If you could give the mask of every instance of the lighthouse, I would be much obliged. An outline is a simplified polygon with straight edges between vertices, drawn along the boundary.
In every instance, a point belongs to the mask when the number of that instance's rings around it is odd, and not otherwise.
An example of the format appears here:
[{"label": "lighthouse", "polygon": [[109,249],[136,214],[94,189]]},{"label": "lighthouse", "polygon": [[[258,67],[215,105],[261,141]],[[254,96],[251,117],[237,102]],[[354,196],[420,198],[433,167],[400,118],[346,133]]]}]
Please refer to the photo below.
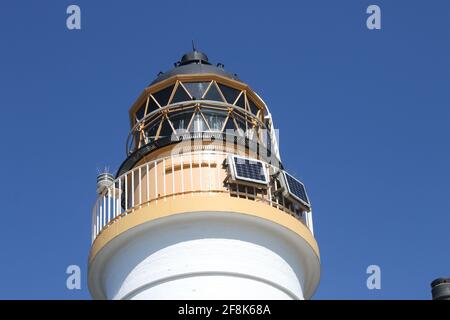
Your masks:
[{"label": "lighthouse", "polygon": [[[169,71],[159,74],[143,91],[129,110],[130,130],[127,140],[124,160],[115,174],[103,173],[97,177],[97,197],[92,214],[92,243],[89,256],[88,286],[93,299],[310,299],[318,286],[320,275],[320,259],[318,246],[314,236],[311,202],[302,181],[290,173],[281,160],[279,143],[270,111],[263,99],[235,74],[226,71],[223,64],[212,64],[204,53],[195,49],[181,57]],[[287,112],[293,106],[276,106]],[[296,145],[283,148],[299,148]]]}]

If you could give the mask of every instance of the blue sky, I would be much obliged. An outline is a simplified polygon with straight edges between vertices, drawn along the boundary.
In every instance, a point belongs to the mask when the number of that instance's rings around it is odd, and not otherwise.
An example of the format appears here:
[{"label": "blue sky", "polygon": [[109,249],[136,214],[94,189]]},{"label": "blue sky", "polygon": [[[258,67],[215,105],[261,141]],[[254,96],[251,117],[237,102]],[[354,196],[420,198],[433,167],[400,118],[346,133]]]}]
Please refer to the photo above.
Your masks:
[{"label": "blue sky", "polygon": [[[314,208],[315,231],[321,249],[322,277],[315,299],[430,299],[429,283],[433,278],[450,274],[449,234],[450,216],[450,89],[450,3],[446,1],[322,1],[201,1],[4,1],[0,2],[0,133],[2,180],[0,184],[1,216],[0,249],[0,298],[41,299],[90,299],[85,280],[90,240],[90,215],[95,196],[95,180],[98,170],[106,166],[116,169],[125,158],[125,141],[129,128],[127,110],[144,88],[159,72],[169,69],[190,47],[191,39],[215,62],[223,62],[227,70],[235,72],[265,99],[271,109],[276,126],[280,129],[282,158],[286,167],[305,182]],[[72,264],[81,265],[83,275],[82,290],[67,291],[65,268]],[[82,13],[82,31],[69,31],[66,27],[66,7],[72,3],[80,5]],[[371,31],[366,28],[366,7],[377,3],[382,9],[382,30]],[[381,290],[368,290],[366,286],[366,267],[372,264],[380,265],[382,274]]]}]

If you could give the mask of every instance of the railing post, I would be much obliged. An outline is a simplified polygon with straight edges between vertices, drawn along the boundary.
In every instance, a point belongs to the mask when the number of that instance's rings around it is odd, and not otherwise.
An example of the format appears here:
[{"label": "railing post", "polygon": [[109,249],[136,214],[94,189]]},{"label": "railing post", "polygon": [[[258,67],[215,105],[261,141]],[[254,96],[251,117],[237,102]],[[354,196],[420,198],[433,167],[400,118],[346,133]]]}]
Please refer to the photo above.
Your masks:
[{"label": "railing post", "polygon": [[116,194],[117,190],[116,185],[116,181],[114,181],[112,185],[113,193],[112,204],[113,202],[112,208],[113,212],[112,214],[114,220],[116,217]]},{"label": "railing post", "polygon": [[192,153],[190,153],[190,178],[191,192],[191,196],[193,196],[194,187],[193,186],[193,166]]},{"label": "railing post", "polygon": [[103,228],[106,224],[106,216],[107,218],[106,213],[106,194],[104,194],[103,197],[103,221],[102,230]]},{"label": "railing post", "polygon": [[312,216],[312,212],[306,212],[306,210],[304,214],[305,216],[306,224],[310,231],[311,231],[312,235],[314,235],[313,224]]},{"label": "railing post", "polygon": [[99,210],[99,218],[100,216],[99,223],[99,230],[100,232],[103,226],[103,209],[101,204],[100,203]]},{"label": "railing post", "polygon": [[147,204],[148,206],[150,202],[150,198],[149,179],[149,173],[150,175],[149,168],[149,164],[147,161],[146,166],[146,198]]},{"label": "railing post", "polygon": [[211,154],[208,154],[208,171],[209,187],[209,191],[211,194],[212,184],[211,186],[212,181],[211,172]]},{"label": "railing post", "polygon": [[97,198],[96,205],[96,237],[99,233],[100,231],[100,226],[99,211],[100,213],[99,207],[99,203]]},{"label": "railing post", "polygon": [[166,166],[165,164],[166,162],[164,157],[162,162],[163,176],[163,191],[164,199],[166,202]]},{"label": "railing post", "polygon": [[215,156],[216,168],[216,176],[217,174],[216,183],[217,190],[220,190],[221,187],[220,182],[220,165],[219,156],[216,152]]},{"label": "railing post", "polygon": [[135,189],[134,184],[134,180],[135,170],[131,171],[131,209],[133,209],[135,207],[134,190]]},{"label": "railing post", "polygon": [[125,199],[125,205],[124,209],[126,213],[128,209],[128,180],[127,182],[128,178],[127,180],[128,173],[125,174],[124,184],[125,194],[124,193]]},{"label": "railing post", "polygon": [[184,197],[184,169],[183,154],[181,154],[180,157],[180,161],[181,169],[180,167],[181,177],[181,189],[183,199]]},{"label": "railing post", "polygon": [[123,195],[122,190],[122,184],[121,186],[122,177],[119,177],[119,204],[118,208],[115,209],[117,209],[116,216],[118,216],[121,210],[120,211],[121,205],[121,203],[122,193]]},{"label": "railing post", "polygon": [[172,177],[172,198],[174,197],[175,191],[175,180],[174,159],[173,155],[171,155],[171,161]]},{"label": "railing post", "polygon": [[111,219],[111,204],[110,206],[111,197],[110,193],[111,191],[111,187],[108,187],[108,193],[107,191],[108,196],[107,201],[108,212],[107,214],[108,220],[107,218],[108,224]]},{"label": "railing post", "polygon": [[92,215],[91,228],[92,226],[91,235],[91,242],[92,244],[95,238],[95,234],[96,230],[95,225],[95,204],[94,207],[92,211]]},{"label": "railing post", "polygon": [[157,170],[157,160],[155,160],[154,163],[154,169],[155,175],[154,173],[155,181],[155,200],[157,204],[158,198],[158,187]]},{"label": "railing post", "polygon": [[200,185],[200,192],[204,191],[203,190],[203,182],[202,177],[203,179],[202,170],[202,159],[203,161],[202,156],[203,154],[201,153],[199,154],[197,154],[197,158],[199,165],[199,169]]},{"label": "railing post", "polygon": [[141,187],[142,176],[141,165],[139,168],[139,180],[138,184],[139,194],[139,208],[141,207],[142,201],[142,185]]}]

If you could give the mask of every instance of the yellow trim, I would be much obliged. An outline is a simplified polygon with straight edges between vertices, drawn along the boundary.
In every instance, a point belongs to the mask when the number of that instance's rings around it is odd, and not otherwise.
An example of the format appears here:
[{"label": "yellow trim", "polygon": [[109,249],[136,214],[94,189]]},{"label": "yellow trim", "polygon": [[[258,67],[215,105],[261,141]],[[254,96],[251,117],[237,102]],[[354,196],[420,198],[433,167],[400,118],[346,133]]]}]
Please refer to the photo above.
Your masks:
[{"label": "yellow trim", "polygon": [[152,202],[148,205],[134,211],[126,216],[120,218],[102,231],[98,236],[94,242],[91,249],[89,260],[91,262],[100,250],[110,241],[124,232],[143,223],[177,214],[181,214],[189,212],[202,212],[206,211],[211,212],[234,212],[262,218],[276,223],[285,227],[303,238],[311,247],[319,258],[320,257],[317,242],[307,227],[297,219],[286,213],[281,212],[280,210],[266,204],[244,199],[236,198],[221,194],[208,195],[208,193],[185,196],[178,195]]}]

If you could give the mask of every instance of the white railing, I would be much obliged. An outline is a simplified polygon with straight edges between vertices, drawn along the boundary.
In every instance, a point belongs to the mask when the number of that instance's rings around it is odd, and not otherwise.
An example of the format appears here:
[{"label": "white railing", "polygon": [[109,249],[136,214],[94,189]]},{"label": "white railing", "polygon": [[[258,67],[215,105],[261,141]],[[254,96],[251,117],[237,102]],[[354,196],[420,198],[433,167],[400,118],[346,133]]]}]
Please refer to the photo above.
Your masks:
[{"label": "white railing", "polygon": [[135,210],[154,202],[163,201],[169,197],[198,193],[225,193],[233,197],[245,198],[252,201],[264,202],[296,217],[312,230],[312,223],[310,213],[306,216],[277,192],[275,184],[272,180],[267,188],[258,188],[250,186],[227,182],[227,171],[223,164],[227,154],[223,152],[207,151],[197,153],[173,155],[150,161],[135,168],[121,175],[106,189],[98,197],[93,208],[92,223],[92,242],[99,235],[101,231],[122,217],[131,213]]}]

